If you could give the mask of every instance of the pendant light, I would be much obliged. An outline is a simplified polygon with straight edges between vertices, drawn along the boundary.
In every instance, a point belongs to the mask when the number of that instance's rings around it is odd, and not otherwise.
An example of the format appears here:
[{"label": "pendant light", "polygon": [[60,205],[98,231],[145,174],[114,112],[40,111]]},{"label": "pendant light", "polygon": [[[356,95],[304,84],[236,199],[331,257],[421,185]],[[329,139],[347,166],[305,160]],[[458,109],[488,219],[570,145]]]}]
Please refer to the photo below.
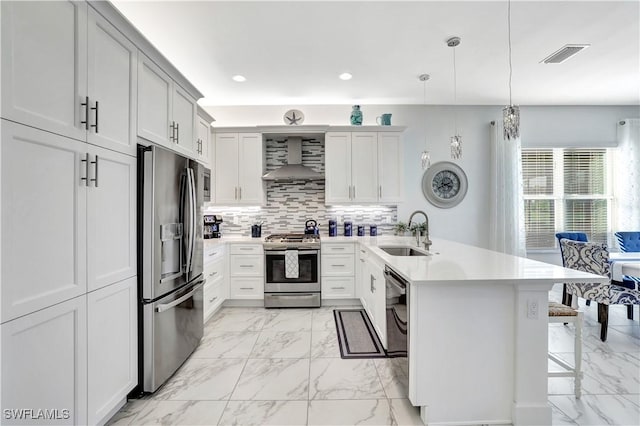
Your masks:
[{"label": "pendant light", "polygon": [[[421,156],[421,164],[422,170],[426,170],[430,167],[431,163],[430,153],[427,146],[427,142],[426,129],[425,132],[425,150],[422,151]],[[427,106],[426,105],[426,82],[431,77],[427,74],[422,74],[417,77],[423,84],[423,105]]]},{"label": "pendant light", "polygon": [[508,45],[509,67],[509,105],[503,108],[503,138],[506,140],[517,139],[520,135],[520,109],[518,105],[513,105],[512,98],[512,59],[511,36],[511,1],[509,0],[508,3]]},{"label": "pendant light", "polygon": [[460,159],[462,155],[462,138],[459,134],[457,128],[457,111],[456,107],[457,103],[457,80],[455,48],[460,44],[461,40],[459,37],[452,37],[447,40],[447,46],[453,48],[453,71],[454,93],[454,135],[450,138],[451,158],[454,159]]}]

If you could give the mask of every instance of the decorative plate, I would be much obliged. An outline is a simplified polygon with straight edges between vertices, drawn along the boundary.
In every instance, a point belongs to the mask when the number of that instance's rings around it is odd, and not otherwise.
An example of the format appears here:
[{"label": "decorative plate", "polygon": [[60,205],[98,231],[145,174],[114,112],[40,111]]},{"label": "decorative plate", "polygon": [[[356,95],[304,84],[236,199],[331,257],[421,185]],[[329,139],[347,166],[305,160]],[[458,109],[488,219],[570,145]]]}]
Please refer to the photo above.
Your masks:
[{"label": "decorative plate", "polygon": [[435,206],[441,208],[450,208],[455,206],[461,202],[465,196],[467,191],[468,183],[465,172],[455,163],[443,161],[434,164],[425,171],[422,180],[422,190],[426,199]]},{"label": "decorative plate", "polygon": [[304,121],[304,114],[299,110],[295,109],[291,109],[285,113],[283,119],[284,119],[284,123],[288,125],[299,125],[303,123]]}]

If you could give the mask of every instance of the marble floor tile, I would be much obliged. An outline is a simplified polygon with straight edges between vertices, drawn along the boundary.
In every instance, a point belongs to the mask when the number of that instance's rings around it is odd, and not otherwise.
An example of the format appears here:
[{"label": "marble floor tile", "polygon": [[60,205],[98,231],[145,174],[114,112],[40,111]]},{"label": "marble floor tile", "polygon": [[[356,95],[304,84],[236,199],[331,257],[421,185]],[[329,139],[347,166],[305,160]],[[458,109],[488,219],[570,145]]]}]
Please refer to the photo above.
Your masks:
[{"label": "marble floor tile", "polygon": [[336,330],[327,331],[313,330],[311,337],[311,358],[340,358],[340,351]]},{"label": "marble floor tile", "polygon": [[131,423],[135,425],[216,425],[220,419],[227,403],[226,401],[195,401],[150,401],[138,414]]},{"label": "marble floor tile", "polygon": [[279,331],[311,331],[312,315],[312,311],[308,309],[281,309],[279,310],[273,310],[271,315],[267,319],[263,328],[264,330]]},{"label": "marble floor tile", "polygon": [[321,310],[317,310],[313,311],[312,316],[312,330],[323,330],[327,331],[332,330],[336,331],[336,327],[334,315],[334,309],[325,309]]},{"label": "marble floor tile", "polygon": [[611,353],[616,352],[640,353],[640,340],[621,332],[611,326],[608,327],[607,335],[607,339],[604,343],[600,338],[600,327],[583,327],[583,352],[607,352]]},{"label": "marble floor tile", "polygon": [[636,425],[640,424],[640,407],[634,404],[630,401],[618,395],[584,395],[581,399],[576,399],[571,396],[550,396],[549,401],[559,410],[565,415],[568,420],[573,421],[582,426],[595,425],[599,426],[604,425]]},{"label": "marble floor tile", "polygon": [[130,400],[105,424],[108,426],[113,426],[130,425],[133,420],[138,413],[142,410],[149,401],[149,399],[133,399],[135,400]]},{"label": "marble floor tile", "polygon": [[[608,388],[612,389],[613,393],[618,394],[640,394],[640,364],[636,358],[624,353],[614,353],[593,352],[589,353],[583,353],[583,372],[588,375],[594,378]],[[569,362],[573,358],[573,354],[557,354],[560,358]]]},{"label": "marble floor tile", "polygon": [[407,358],[385,358],[383,359],[377,359],[373,360],[385,393],[388,398],[406,398],[408,393],[408,362]]},{"label": "marble floor tile", "polygon": [[232,400],[308,400],[309,368],[309,359],[249,359],[231,397]]},{"label": "marble floor tile", "polygon": [[153,395],[153,399],[160,400],[228,400],[246,363],[246,359],[203,359],[191,358],[181,367],[175,375],[171,378]]},{"label": "marble floor tile", "polygon": [[552,412],[552,425],[567,426],[569,425],[574,426],[579,426],[577,422],[572,419],[568,416],[552,403],[548,405],[550,405]]},{"label": "marble floor tile", "polygon": [[338,358],[311,358],[309,393],[309,399],[371,399],[384,398],[385,394],[373,361],[369,359],[357,359],[345,360]]},{"label": "marble floor tile", "polygon": [[610,327],[613,329],[622,333],[635,339],[640,339],[640,322],[637,322],[636,325],[617,326],[615,325]]},{"label": "marble floor tile", "polygon": [[[548,350],[551,352],[574,352],[575,340],[575,327],[570,323],[566,325],[553,323],[554,324],[549,324],[548,333]],[[583,340],[583,351],[586,350]]]},{"label": "marble floor tile", "polygon": [[212,329],[208,329],[202,340],[192,356],[192,358],[245,358],[249,356],[259,336],[259,332],[237,331],[231,331]]},{"label": "marble floor tile", "polygon": [[263,330],[260,334],[250,355],[249,358],[308,358],[310,354],[311,340],[311,331],[277,331]]},{"label": "marble floor tile", "polygon": [[229,402],[218,425],[275,425],[304,425],[307,421],[307,401],[229,401]]},{"label": "marble floor tile", "polygon": [[[550,377],[548,380],[548,395],[575,395],[574,384],[574,379],[567,377]],[[592,376],[583,372],[582,387],[582,394],[615,394],[615,391]]]},{"label": "marble floor tile", "polygon": [[[624,398],[634,403],[635,405],[640,406],[640,394],[630,394],[628,395],[622,395]],[[639,425],[640,423],[640,422],[638,423]]]},{"label": "marble floor tile", "polygon": [[309,402],[308,425],[389,425],[393,424],[390,406],[387,399],[363,399],[359,400],[313,400]]},{"label": "marble floor tile", "polygon": [[260,310],[256,309],[234,308],[223,308],[213,316],[205,326],[205,333],[211,330],[224,331],[260,331],[263,327],[266,321],[270,316],[265,309]]},{"label": "marble floor tile", "polygon": [[407,398],[401,399],[389,399],[393,421],[393,425],[404,426],[404,425],[411,426],[424,426],[420,417],[420,411],[419,407],[414,407]]}]

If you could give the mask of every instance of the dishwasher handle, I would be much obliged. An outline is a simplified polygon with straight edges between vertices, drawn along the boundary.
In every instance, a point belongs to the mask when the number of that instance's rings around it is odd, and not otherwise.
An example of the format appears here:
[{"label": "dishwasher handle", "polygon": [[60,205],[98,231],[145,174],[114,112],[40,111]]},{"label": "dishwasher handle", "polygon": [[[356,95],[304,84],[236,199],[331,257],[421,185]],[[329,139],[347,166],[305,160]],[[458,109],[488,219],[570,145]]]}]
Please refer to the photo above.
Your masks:
[{"label": "dishwasher handle", "polygon": [[407,285],[406,281],[405,281],[398,277],[394,273],[387,269],[385,269],[384,273],[385,277],[385,281],[389,284],[397,288],[401,293],[401,294],[405,294]]}]

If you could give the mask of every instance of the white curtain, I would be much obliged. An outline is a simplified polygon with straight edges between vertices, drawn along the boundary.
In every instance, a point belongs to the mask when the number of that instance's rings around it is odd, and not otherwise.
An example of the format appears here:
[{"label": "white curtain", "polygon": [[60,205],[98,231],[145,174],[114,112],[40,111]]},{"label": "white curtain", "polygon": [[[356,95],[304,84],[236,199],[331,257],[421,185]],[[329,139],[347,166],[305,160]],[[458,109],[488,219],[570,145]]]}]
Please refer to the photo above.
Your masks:
[{"label": "white curtain", "polygon": [[617,132],[618,146],[615,150],[613,174],[614,186],[615,214],[614,231],[640,231],[640,119],[622,119],[617,126]]},{"label": "white curtain", "polygon": [[521,145],[520,137],[515,140],[504,140],[502,134],[502,123],[491,122],[491,133],[490,137],[491,149],[491,174],[490,209],[490,249],[518,256],[526,256],[526,247],[522,174]]}]

